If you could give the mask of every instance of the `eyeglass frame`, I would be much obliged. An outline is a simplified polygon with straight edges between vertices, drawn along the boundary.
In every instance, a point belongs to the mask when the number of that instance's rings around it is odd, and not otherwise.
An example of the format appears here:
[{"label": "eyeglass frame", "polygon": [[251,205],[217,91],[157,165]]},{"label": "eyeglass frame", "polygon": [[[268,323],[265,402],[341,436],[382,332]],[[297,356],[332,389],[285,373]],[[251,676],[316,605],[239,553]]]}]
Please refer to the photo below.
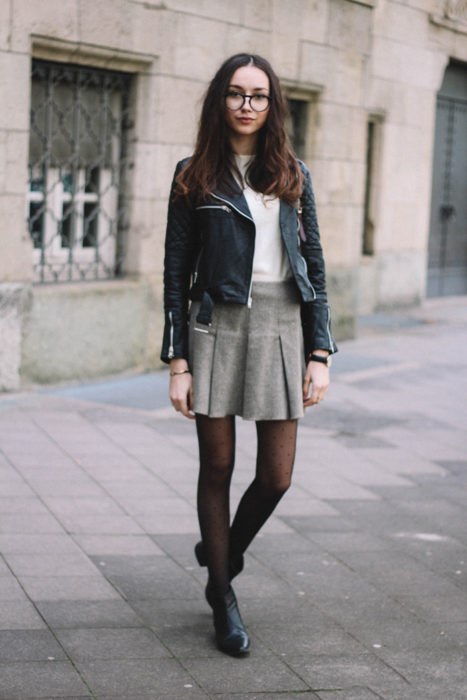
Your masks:
[{"label": "eyeglass frame", "polygon": [[[224,98],[226,102],[225,107],[231,111],[237,111],[243,108],[247,99],[249,100],[249,105],[251,109],[257,113],[262,113],[268,109],[272,100],[271,96],[258,93],[251,95],[241,93],[235,90],[233,90],[224,94]],[[230,108],[227,104],[227,97],[233,93],[238,96],[243,98],[242,104],[238,107],[234,109]],[[256,110],[251,103],[251,99],[254,97],[262,97],[267,99],[268,105],[262,110]]]}]

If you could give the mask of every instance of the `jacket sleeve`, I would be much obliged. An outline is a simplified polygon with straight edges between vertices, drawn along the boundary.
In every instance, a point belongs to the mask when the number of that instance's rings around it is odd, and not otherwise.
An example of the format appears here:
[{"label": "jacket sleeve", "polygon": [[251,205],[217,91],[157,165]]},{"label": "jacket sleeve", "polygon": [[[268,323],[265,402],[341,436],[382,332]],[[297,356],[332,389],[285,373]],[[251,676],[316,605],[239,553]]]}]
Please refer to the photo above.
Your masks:
[{"label": "jacket sleeve", "polygon": [[309,171],[304,164],[299,162],[305,178],[301,199],[302,219],[306,240],[301,243],[301,250],[307,262],[308,275],[316,293],[316,299],[311,302],[302,302],[301,312],[306,358],[314,350],[320,349],[328,350],[331,354],[337,352],[337,347],[331,332],[330,308],[327,301],[325,271],[325,266],[320,238],[314,195]]},{"label": "jacket sleeve", "polygon": [[193,209],[186,198],[181,196],[174,198],[175,186],[175,179],[186,163],[187,160],[178,162],[175,172],[170,193],[165,244],[164,275],[164,305],[165,321],[161,359],[168,364],[171,359],[182,358],[188,359],[188,301],[192,264],[196,247],[194,217]]}]

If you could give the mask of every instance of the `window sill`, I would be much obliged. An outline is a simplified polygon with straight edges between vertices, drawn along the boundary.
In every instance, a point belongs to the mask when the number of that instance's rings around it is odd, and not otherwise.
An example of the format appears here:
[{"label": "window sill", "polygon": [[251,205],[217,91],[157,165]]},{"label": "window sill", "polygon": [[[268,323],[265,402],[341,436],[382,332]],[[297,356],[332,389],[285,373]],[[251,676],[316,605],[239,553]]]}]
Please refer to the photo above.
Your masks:
[{"label": "window sill", "polygon": [[438,14],[431,13],[429,16],[430,22],[434,25],[446,29],[450,30],[456,33],[467,35],[467,23],[461,19],[457,20],[448,18]]},{"label": "window sill", "polygon": [[369,7],[369,8],[373,8],[377,5],[377,0],[349,0],[347,1],[352,2],[355,4],[363,5]]}]

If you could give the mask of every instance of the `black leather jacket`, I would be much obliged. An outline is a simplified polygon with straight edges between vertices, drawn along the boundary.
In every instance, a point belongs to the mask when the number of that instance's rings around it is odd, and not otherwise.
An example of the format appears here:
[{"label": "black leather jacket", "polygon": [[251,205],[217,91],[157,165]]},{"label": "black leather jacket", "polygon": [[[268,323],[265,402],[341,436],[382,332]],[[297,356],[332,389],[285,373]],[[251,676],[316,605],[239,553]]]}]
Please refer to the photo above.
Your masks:
[{"label": "black leather jacket", "polygon": [[[210,324],[212,308],[216,302],[243,304],[249,303],[255,238],[255,226],[245,198],[239,187],[237,195],[229,196],[215,189],[207,200],[193,207],[182,197],[174,198],[175,178],[190,159],[184,159],[177,164],[170,194],[165,249],[164,290],[165,325],[161,358],[165,363],[174,358],[188,358],[188,313],[189,299],[202,301],[197,320],[201,323]],[[280,201],[280,228],[294,278],[301,295],[301,313],[306,356],[315,349],[325,349],[332,353],[338,351],[330,327],[330,312],[325,291],[325,270],[310,174],[304,164],[300,162],[305,178],[301,200],[303,225],[307,240],[300,245],[297,208]]]}]

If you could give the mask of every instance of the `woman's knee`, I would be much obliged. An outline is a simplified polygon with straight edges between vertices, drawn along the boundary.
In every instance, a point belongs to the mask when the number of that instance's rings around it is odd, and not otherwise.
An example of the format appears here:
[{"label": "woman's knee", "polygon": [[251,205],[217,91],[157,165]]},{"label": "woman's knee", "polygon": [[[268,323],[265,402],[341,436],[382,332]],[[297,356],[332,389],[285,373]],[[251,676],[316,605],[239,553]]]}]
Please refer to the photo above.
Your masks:
[{"label": "woman's knee", "polygon": [[213,484],[219,486],[229,482],[231,478],[233,470],[233,459],[215,460],[211,459],[201,463],[200,469],[203,476]]},{"label": "woman's knee", "polygon": [[291,475],[287,474],[283,474],[278,478],[262,478],[259,482],[259,486],[265,497],[278,500],[284,495],[291,485]]}]

